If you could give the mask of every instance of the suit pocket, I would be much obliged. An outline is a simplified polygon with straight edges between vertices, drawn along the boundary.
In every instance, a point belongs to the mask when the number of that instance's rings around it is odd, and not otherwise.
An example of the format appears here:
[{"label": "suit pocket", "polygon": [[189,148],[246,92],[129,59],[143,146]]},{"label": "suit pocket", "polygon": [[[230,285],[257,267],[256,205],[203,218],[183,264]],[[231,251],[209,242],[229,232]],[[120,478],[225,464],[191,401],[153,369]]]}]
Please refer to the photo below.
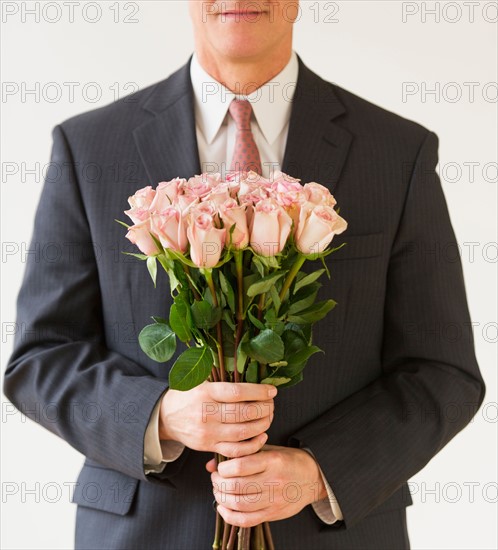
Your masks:
[{"label": "suit pocket", "polygon": [[118,471],[102,467],[85,462],[85,463],[78,477],[76,486],[73,495],[72,502],[82,506],[98,510],[109,512],[120,515],[126,515],[129,511],[135,496],[139,480],[126,475]]},{"label": "suit pocket", "polygon": [[371,511],[368,517],[378,514],[395,510],[405,508],[412,505],[413,501],[411,495],[408,484],[404,483],[401,488],[394,493],[387,499],[382,503]]},{"label": "suit pocket", "polygon": [[337,247],[344,243],[346,243],[341,249],[331,254],[329,258],[332,263],[338,260],[350,260],[371,258],[379,256],[383,253],[385,246],[385,238],[383,233],[377,233],[358,235],[350,235],[346,232],[334,238],[331,245],[333,247]]}]

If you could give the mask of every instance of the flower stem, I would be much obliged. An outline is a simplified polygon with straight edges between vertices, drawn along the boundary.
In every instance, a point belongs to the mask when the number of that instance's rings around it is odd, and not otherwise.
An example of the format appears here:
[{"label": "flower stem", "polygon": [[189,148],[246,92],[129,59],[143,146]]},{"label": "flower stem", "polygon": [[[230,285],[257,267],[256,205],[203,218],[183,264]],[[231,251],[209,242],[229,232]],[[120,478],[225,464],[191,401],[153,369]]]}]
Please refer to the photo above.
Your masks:
[{"label": "flower stem", "polygon": [[267,550],[275,550],[275,548],[272,537],[269,522],[265,522],[264,524],[263,522],[263,528],[265,543]]},{"label": "flower stem", "polygon": [[235,542],[238,530],[238,526],[231,526],[231,528],[229,538],[227,545],[227,550],[234,550]]},{"label": "flower stem", "polygon": [[265,550],[263,527],[261,523],[254,528],[255,532],[255,550]]},{"label": "flower stem", "polygon": [[[217,348],[219,365],[220,377],[220,381],[225,381],[226,377],[225,376],[226,373],[224,361],[223,345],[221,321],[219,321],[216,326],[217,334]],[[219,307],[219,303],[213,279],[211,267],[201,270],[205,278],[211,293],[213,301],[214,307]]]},{"label": "flower stem", "polygon": [[240,377],[237,366],[237,357],[238,347],[242,336],[244,324],[244,306],[243,273],[243,251],[239,250],[234,251],[237,280],[237,309],[236,314],[237,324],[235,340],[234,374],[235,383],[240,381]]},{"label": "flower stem", "polygon": [[197,301],[201,300],[201,297],[193,285],[191,281],[190,270],[188,266],[182,263],[182,265],[183,269],[187,276],[187,280],[190,288],[194,296],[194,299]]},{"label": "flower stem", "polygon": [[286,278],[283,286],[279,296],[280,300],[283,301],[285,296],[297,274],[303,265],[306,259],[305,255],[298,254],[297,258]]},{"label": "flower stem", "polygon": [[251,528],[240,528],[238,532],[238,545],[237,550],[249,550],[250,546],[250,532]]},{"label": "flower stem", "polygon": [[219,550],[220,548],[220,543],[221,533],[223,521],[218,511],[216,511],[216,519],[215,532],[215,536],[212,547],[213,550]]},{"label": "flower stem", "polygon": [[228,523],[224,522],[223,534],[221,550],[227,550],[227,546],[231,529],[231,527]]}]

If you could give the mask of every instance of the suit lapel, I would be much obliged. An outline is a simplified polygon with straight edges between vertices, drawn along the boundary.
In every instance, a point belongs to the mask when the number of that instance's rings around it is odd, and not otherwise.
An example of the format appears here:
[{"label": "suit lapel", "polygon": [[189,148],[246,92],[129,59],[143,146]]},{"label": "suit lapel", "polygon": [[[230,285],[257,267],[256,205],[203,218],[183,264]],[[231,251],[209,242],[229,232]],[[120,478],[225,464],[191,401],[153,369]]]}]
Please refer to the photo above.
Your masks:
[{"label": "suit lapel", "polygon": [[[346,109],[337,96],[332,85],[315,74],[299,59],[299,73],[293,104],[285,153],[282,165],[282,171],[300,179],[304,182],[316,181],[326,186],[333,192],[338,182],[352,142],[352,135],[336,123],[335,119],[344,114]],[[189,62],[163,82],[155,86],[142,108],[155,116],[138,127],[133,132],[136,145],[150,181],[151,185],[177,177],[190,177],[201,172],[195,125],[195,112]]]},{"label": "suit lapel", "polygon": [[193,94],[189,70],[190,62],[164,81],[158,84],[152,91],[142,108],[153,114],[154,118],[137,127],[133,132],[136,145],[145,168],[151,185],[155,186],[158,182],[180,177],[188,178],[200,172],[200,165],[195,126],[195,116]]},{"label": "suit lapel", "polygon": [[332,193],[337,184],[347,157],[352,140],[352,135],[333,121],[347,111],[337,96],[331,84],[323,80],[307,68],[299,57],[299,74],[295,92],[284,159],[282,165],[282,171],[300,179],[304,183],[311,181],[315,181],[329,188]]}]

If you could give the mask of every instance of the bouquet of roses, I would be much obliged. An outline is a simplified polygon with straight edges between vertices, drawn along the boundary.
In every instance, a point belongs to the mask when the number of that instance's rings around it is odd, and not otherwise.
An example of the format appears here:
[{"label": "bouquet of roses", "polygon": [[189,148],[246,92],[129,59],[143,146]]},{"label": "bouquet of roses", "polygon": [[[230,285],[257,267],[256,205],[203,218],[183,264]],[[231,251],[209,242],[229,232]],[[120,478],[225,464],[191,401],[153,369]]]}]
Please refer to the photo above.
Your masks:
[{"label": "bouquet of roses", "polygon": [[[186,348],[177,358],[169,373],[169,387],[178,390],[188,390],[207,380],[260,383],[288,387],[303,380],[303,370],[309,358],[321,350],[312,344],[312,325],[321,319],[336,305],[333,300],[317,301],[320,276],[328,272],[324,259],[336,249],[327,249],[334,236],[343,232],[348,225],[334,208],[336,201],[326,187],[314,182],[301,185],[300,181],[280,172],[267,179],[253,172],[231,173],[224,181],[219,174],[203,174],[187,179],[176,179],[140,189],[129,199],[130,209],[125,212],[135,224],[128,228],[126,237],[140,249],[141,254],[131,254],[144,261],[155,284],[158,264],[168,273],[173,302],[167,320],[157,317],[139,333],[139,342],[142,349],[151,359],[161,362],[169,361],[176,351],[177,339],[184,343]],[[273,545],[268,523],[248,530],[227,525],[217,513],[214,548],[233,549],[237,538],[239,549],[259,548],[271,549]],[[321,260],[323,267],[309,273],[301,270],[306,260]],[[218,462],[226,459],[217,455]]]}]

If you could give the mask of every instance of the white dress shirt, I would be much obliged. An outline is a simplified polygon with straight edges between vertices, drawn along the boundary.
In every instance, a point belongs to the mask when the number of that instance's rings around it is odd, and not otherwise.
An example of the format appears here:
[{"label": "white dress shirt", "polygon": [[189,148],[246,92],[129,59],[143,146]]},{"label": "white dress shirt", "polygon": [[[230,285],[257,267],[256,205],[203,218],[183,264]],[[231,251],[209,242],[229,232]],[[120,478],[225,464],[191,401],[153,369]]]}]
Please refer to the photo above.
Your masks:
[{"label": "white dress shirt", "polygon": [[[236,127],[234,121],[228,112],[228,107],[233,99],[246,99],[251,102],[253,110],[251,121],[251,129],[260,154],[263,176],[270,177],[275,170],[279,170],[283,161],[287,138],[293,98],[298,75],[298,62],[296,54],[292,52],[291,58],[283,70],[270,81],[248,94],[235,94],[214,79],[202,68],[196,55],[192,59],[190,69],[195,105],[196,132],[201,168],[201,172],[220,172],[223,178],[230,168],[236,136]],[[184,446],[179,442],[159,440],[159,401],[152,414],[146,431],[144,443],[144,469],[146,474],[162,472],[168,462],[176,460],[184,450]],[[312,505],[319,518],[327,524],[332,524],[343,517],[332,490],[320,469],[323,480],[327,489],[328,497]]]}]

